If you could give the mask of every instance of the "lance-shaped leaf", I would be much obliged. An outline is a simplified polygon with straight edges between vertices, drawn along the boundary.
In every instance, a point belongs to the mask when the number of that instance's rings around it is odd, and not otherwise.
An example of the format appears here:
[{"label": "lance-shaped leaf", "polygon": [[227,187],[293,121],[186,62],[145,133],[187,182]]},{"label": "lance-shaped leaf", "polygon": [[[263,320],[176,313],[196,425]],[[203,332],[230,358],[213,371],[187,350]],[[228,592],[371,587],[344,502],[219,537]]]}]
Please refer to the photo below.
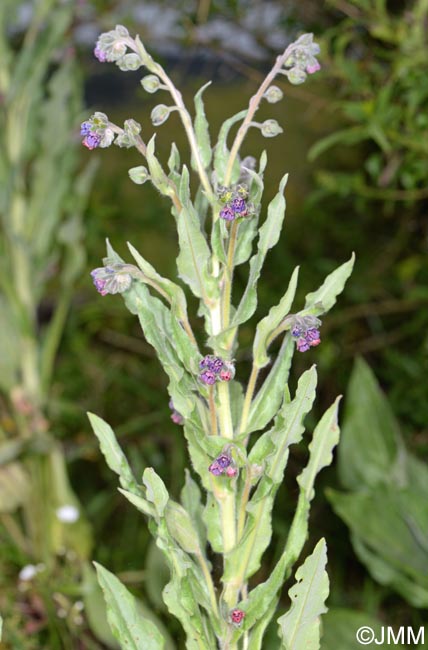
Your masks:
[{"label": "lance-shaped leaf", "polygon": [[203,521],[203,507],[201,499],[202,498],[201,491],[198,485],[192,478],[188,469],[186,467],[185,472],[185,483],[180,493],[181,502],[189,514],[201,540],[202,548],[205,548],[206,542],[206,530]]},{"label": "lance-shaped leaf", "polygon": [[186,297],[181,287],[158,274],[151,264],[144,259],[132,245],[128,242],[128,247],[142,272],[144,277],[143,281],[152,286],[171,304],[171,309],[173,316],[171,320],[171,324],[175,338],[176,350],[181,360],[187,369],[193,373],[197,373],[200,354],[194,338],[189,336],[189,332],[184,330],[184,326],[190,328],[188,321]]},{"label": "lance-shaped leaf", "polygon": [[182,181],[180,185],[180,197],[183,207],[177,221],[180,251],[177,260],[177,265],[180,277],[191,289],[195,296],[202,298],[205,302],[210,298],[215,298],[216,285],[208,272],[208,265],[210,258],[210,250],[204,234],[201,229],[199,218],[189,198],[189,175],[187,169],[184,165],[182,173]]},{"label": "lance-shaped leaf", "polygon": [[159,516],[163,516],[165,508],[169,499],[169,495],[164,483],[154,470],[153,468],[145,468],[143,475],[143,482],[147,491],[147,499],[154,504],[156,510]]},{"label": "lance-shaped leaf", "polygon": [[97,563],[93,563],[97,571],[98,580],[103,591],[107,607],[107,618],[113,633],[124,650],[163,650],[165,642],[156,625],[149,620],[142,617],[135,598],[113,574]]},{"label": "lance-shaped leaf", "polygon": [[316,476],[321,469],[331,464],[333,457],[333,450],[339,440],[340,431],[337,420],[339,397],[323,415],[314,432],[312,441],[309,446],[310,456],[309,461],[306,467],[297,479],[300,487],[303,491],[307,500],[311,501],[314,495],[314,484]]},{"label": "lance-shaped leaf", "polygon": [[188,512],[179,504],[171,500],[169,500],[165,509],[165,517],[168,530],[173,539],[177,542],[182,549],[188,553],[199,555],[201,554],[201,546],[197,531]]},{"label": "lance-shaped leaf", "polygon": [[267,350],[271,341],[270,338],[279,326],[281,322],[288,314],[292,305],[296,291],[299,269],[299,267],[296,267],[291,277],[287,290],[278,305],[271,308],[267,316],[262,319],[257,325],[253,348],[253,353],[254,365],[258,368],[262,368],[269,363],[269,358],[267,355]]},{"label": "lance-shaped leaf", "polygon": [[336,302],[336,298],[343,290],[347,280],[351,274],[354,265],[355,257],[354,252],[349,260],[327,276],[323,284],[315,291],[307,295],[304,310],[310,310],[311,314],[318,316],[329,311]]},{"label": "lance-shaped leaf", "polygon": [[167,176],[155,154],[155,141],[156,135],[155,133],[147,144],[146,153],[146,158],[148,165],[152,182],[162,195],[171,197],[175,194],[176,190],[172,181]]},{"label": "lance-shaped leaf", "polygon": [[122,487],[132,492],[137,489],[136,481],[126,458],[116,439],[115,435],[112,429],[103,419],[96,415],[88,412],[87,414],[94,432],[99,441],[101,450],[110,469],[118,475]]},{"label": "lance-shaped leaf", "polygon": [[277,412],[283,398],[284,392],[283,386],[287,383],[295,346],[294,342],[288,333],[284,338],[280,349],[273,365],[251,404],[250,413],[245,431],[246,434],[263,429],[272,419]]},{"label": "lance-shaped leaf", "polygon": [[270,249],[278,242],[285,214],[285,209],[286,205],[284,195],[284,191],[288,177],[287,173],[281,180],[278,193],[269,204],[267,218],[259,230],[259,236],[257,250],[256,254],[250,259],[250,270],[248,282],[243,296],[242,297],[233,320],[233,326],[235,327],[242,323],[246,322],[253,314],[257,306],[257,282],[260,276],[261,270],[267,254]]},{"label": "lance-shaped leaf", "polygon": [[[225,183],[225,175],[230,152],[229,151],[227,145],[227,138],[230,130],[233,125],[243,119],[244,119],[247,113],[247,109],[245,109],[230,118],[224,122],[220,130],[217,144],[216,144],[214,156],[214,167],[220,184]],[[233,183],[237,181],[240,173],[240,167],[238,159],[235,159],[231,181]]]},{"label": "lance-shaped leaf", "polygon": [[[204,103],[202,97],[204,90],[211,85],[211,81],[203,86],[196,94],[194,100],[196,115],[195,113],[194,127],[196,138],[201,159],[204,168],[208,168],[210,164],[212,156],[212,151],[209,130],[209,125],[205,113]],[[192,168],[197,169],[193,154],[192,155]]]},{"label": "lance-shaped leaf", "polygon": [[247,520],[242,539],[228,555],[226,565],[231,573],[225,572],[224,578],[226,582],[237,576],[240,581],[245,581],[259,569],[262,555],[269,544],[271,536],[271,513],[276,492],[282,480],[289,454],[289,448],[292,444],[296,444],[301,440],[304,430],[303,420],[310,411],[314,400],[317,378],[314,366],[303,374],[299,381],[295,397],[291,402],[284,401],[280,411],[275,419],[274,426],[267,432],[261,436],[252,449],[248,460],[250,464],[257,464],[264,465],[264,472],[255,493],[247,506]]},{"label": "lance-shaped leaf", "polygon": [[325,540],[321,538],[313,552],[296,572],[296,582],[290,590],[289,594],[292,604],[288,612],[278,619],[279,633],[284,650],[320,650],[320,616],[328,610],[324,604],[329,592],[329,582],[327,573],[325,569],[327,561],[327,552]]}]

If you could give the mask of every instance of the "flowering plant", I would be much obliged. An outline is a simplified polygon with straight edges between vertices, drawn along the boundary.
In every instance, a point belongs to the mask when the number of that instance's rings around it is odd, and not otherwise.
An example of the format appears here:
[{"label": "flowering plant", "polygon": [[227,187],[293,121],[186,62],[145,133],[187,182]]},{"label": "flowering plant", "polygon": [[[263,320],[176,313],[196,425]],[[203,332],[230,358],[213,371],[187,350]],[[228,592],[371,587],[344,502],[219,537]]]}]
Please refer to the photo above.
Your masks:
[{"label": "flowering plant", "polygon": [[[192,194],[189,171],[173,142],[167,171],[155,155],[155,137],[144,143],[141,125],[131,118],[120,128],[99,111],[82,125],[83,144],[90,149],[109,146],[136,147],[148,164],[129,169],[130,178],[138,185],[150,180],[162,195],[170,198],[177,226],[179,249],[177,265],[180,278],[199,300],[199,316],[204,317],[207,352],[202,352],[188,316],[186,296],[181,286],[163,277],[128,243],[135,265],[124,262],[108,242],[104,266],[92,271],[94,283],[101,295],[121,293],[129,310],[138,316],[145,338],[154,348],[169,379],[168,389],[173,420],[184,427],[193,473],[187,472],[180,503],[171,499],[163,481],[152,468],[146,468],[140,485],[108,424],[95,415],[88,414],[110,468],[119,475],[120,492],[149,519],[149,526],[170,567],[171,578],[162,595],[170,613],[180,620],[186,634],[188,649],[261,649],[266,627],[276,612],[281,588],[301,553],[308,531],[308,517],[317,473],[330,462],[339,434],[337,419],[338,399],[323,415],[313,434],[308,462],[298,478],[299,498],[280,559],[268,579],[249,590],[248,581],[260,567],[261,559],[270,542],[272,512],[276,492],[283,479],[290,446],[302,440],[305,418],[314,403],[317,378],[315,365],[304,372],[292,397],[287,383],[294,351],[306,352],[320,343],[320,317],[333,306],[353,268],[353,257],[329,275],[318,289],[307,295],[304,307],[296,313],[290,312],[297,288],[298,268],[294,270],[284,296],[257,325],[253,345],[252,369],[245,390],[235,360],[239,327],[250,319],[257,307],[257,284],[268,251],[277,244],[285,214],[286,174],[259,227],[266,156],[240,158],[241,147],[249,128],[258,128],[265,137],[274,137],[283,131],[273,118],[260,123],[253,120],[261,101],[278,102],[283,92],[271,83],[280,74],[296,85],[320,68],[315,55],[320,51],[311,34],[305,34],[285,49],[245,109],[224,122],[213,148],[202,96],[208,84],[196,93],[194,119],[165,70],[122,25],[100,36],[94,54],[102,62],[114,62],[122,70],[147,69],[150,74],[141,81],[146,92],[167,91],[173,104],[158,104],[150,116],[156,127],[166,121],[172,111],[178,111],[189,141],[192,166],[200,185]],[[291,609],[278,619],[281,647],[294,650],[319,647],[320,621],[328,591],[325,540],[321,540],[296,573],[296,582],[290,591]],[[135,599],[110,572],[96,564],[107,604],[110,626],[124,648],[164,648],[164,639],[155,625],[138,613]],[[231,304],[234,267],[249,262],[248,284],[237,305]],[[223,557],[222,590],[213,574],[210,559],[215,553]],[[283,339],[272,365],[268,353],[272,343],[279,338]],[[231,126],[240,124],[230,149],[228,143]]]}]

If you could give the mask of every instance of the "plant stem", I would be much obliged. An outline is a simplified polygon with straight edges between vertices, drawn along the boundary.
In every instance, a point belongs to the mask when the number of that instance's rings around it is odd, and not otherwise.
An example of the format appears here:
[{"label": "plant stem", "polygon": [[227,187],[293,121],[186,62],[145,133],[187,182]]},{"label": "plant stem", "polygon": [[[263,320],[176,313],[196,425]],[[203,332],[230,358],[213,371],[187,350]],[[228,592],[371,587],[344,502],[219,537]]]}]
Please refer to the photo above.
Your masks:
[{"label": "plant stem", "polygon": [[211,426],[211,435],[218,436],[217,422],[217,418],[215,406],[214,395],[214,387],[209,385],[209,406]]},{"label": "plant stem", "polygon": [[227,259],[227,263],[225,271],[224,288],[223,287],[222,300],[223,326],[224,330],[229,326],[230,316],[231,295],[233,278],[234,263],[234,259],[239,223],[235,220],[232,225],[230,234]]},{"label": "plant stem", "polygon": [[246,392],[243,406],[240,427],[239,433],[244,433],[246,428],[252,401],[256,385],[256,383],[259,371],[259,368],[253,364]]},{"label": "plant stem", "polygon": [[279,73],[289,55],[291,46],[289,46],[282,55],[278,56],[274,66],[270,72],[261,84],[257,92],[250,100],[247,114],[240,127],[237,133],[231,148],[226,169],[224,185],[228,186],[230,182],[234,163],[244,139],[265,92],[278,73]]},{"label": "plant stem", "polygon": [[244,531],[246,516],[246,505],[247,505],[251,488],[251,483],[248,470],[247,471],[246,479],[245,481],[243,491],[241,497],[240,504],[240,508],[238,521],[237,532],[237,539],[240,540]]}]

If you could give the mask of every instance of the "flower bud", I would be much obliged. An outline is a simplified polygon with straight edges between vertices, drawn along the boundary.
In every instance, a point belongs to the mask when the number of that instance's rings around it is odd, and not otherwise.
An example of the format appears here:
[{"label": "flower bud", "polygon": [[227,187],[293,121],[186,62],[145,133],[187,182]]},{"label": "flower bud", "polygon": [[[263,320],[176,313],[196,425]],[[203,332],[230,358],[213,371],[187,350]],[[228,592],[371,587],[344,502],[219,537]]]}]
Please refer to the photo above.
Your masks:
[{"label": "flower bud", "polygon": [[281,89],[278,87],[273,85],[268,88],[264,94],[264,98],[270,103],[276,103],[280,101],[283,97],[283,93]]},{"label": "flower bud", "polygon": [[232,478],[236,477],[238,473],[238,469],[236,467],[230,466],[226,469],[226,475],[231,478]]},{"label": "flower bud", "polygon": [[145,91],[149,93],[154,93],[160,88],[161,84],[160,79],[155,75],[149,75],[140,80],[140,82]]},{"label": "flower bud", "polygon": [[274,137],[279,134],[283,132],[283,130],[280,126],[277,121],[272,119],[269,119],[262,123],[261,128],[261,132],[264,137]]},{"label": "flower bud", "polygon": [[154,126],[158,126],[164,123],[168,118],[172,109],[163,104],[158,104],[160,105],[155,106],[151,113],[151,120]]},{"label": "flower bud", "polygon": [[307,75],[304,70],[297,66],[295,66],[286,72],[289,82],[294,85],[298,85],[303,84],[307,77]]},{"label": "flower bud", "polygon": [[123,71],[135,71],[139,69],[143,64],[141,58],[135,53],[129,53],[121,57],[117,62],[117,66]]},{"label": "flower bud", "polygon": [[234,608],[230,613],[229,619],[231,623],[237,627],[240,627],[242,623],[245,616],[245,612],[237,608]]},{"label": "flower bud", "polygon": [[142,166],[138,166],[128,170],[129,178],[136,184],[141,185],[145,183],[150,177],[149,173],[146,167]]}]

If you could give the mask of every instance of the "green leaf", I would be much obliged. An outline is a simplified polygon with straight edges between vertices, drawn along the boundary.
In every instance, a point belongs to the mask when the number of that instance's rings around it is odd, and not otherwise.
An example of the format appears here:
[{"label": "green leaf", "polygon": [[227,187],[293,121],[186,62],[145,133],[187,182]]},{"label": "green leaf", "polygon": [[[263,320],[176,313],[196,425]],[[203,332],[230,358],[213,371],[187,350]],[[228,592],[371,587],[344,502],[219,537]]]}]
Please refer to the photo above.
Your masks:
[{"label": "green leaf", "polygon": [[249,455],[248,463],[264,465],[265,470],[255,493],[247,506],[248,515],[242,539],[228,555],[226,565],[232,573],[225,572],[223,579],[227,582],[237,575],[243,580],[246,580],[257,571],[260,566],[262,555],[269,544],[271,536],[271,514],[274,498],[279,485],[282,481],[289,454],[289,447],[293,444],[297,444],[301,439],[304,431],[303,420],[312,407],[314,399],[317,380],[315,365],[303,374],[299,381],[294,400],[290,402],[284,401],[281,410],[276,416],[273,428],[261,436],[253,447]]},{"label": "green leaf", "polygon": [[284,392],[283,386],[287,383],[295,346],[294,342],[290,335],[286,333],[274,363],[263,383],[256,395],[251,405],[247,426],[245,432],[248,434],[255,431],[262,430],[271,420],[277,412],[283,398]]},{"label": "green leaf", "polygon": [[155,504],[155,508],[159,516],[163,516],[165,508],[169,499],[169,495],[164,483],[160,477],[158,476],[153,468],[145,468],[143,475],[143,482],[147,490],[147,500]]},{"label": "green leaf", "polygon": [[101,588],[97,581],[96,574],[93,568],[87,562],[83,566],[83,576],[82,591],[86,617],[91,631],[95,637],[109,648],[116,650],[120,648],[118,642],[113,635],[108,624],[106,607]]},{"label": "green leaf", "polygon": [[127,500],[139,510],[139,511],[148,516],[155,516],[155,510],[151,504],[144,498],[142,496],[132,492],[119,488],[119,492],[124,495]]},{"label": "green leaf", "polygon": [[333,450],[339,440],[340,431],[337,420],[340,397],[335,400],[335,401],[324,414],[315,429],[312,441],[309,445],[310,456],[309,461],[306,467],[298,477],[297,480],[300,487],[304,492],[305,496],[308,501],[312,501],[314,494],[314,485],[315,479],[320,470],[331,464],[333,457]]},{"label": "green leaf", "polygon": [[[210,81],[203,86],[196,94],[194,100],[196,113],[194,122],[194,126],[198,147],[204,169],[208,168],[210,164],[212,156],[212,151],[209,130],[209,125],[205,114],[204,103],[202,97],[203,92],[213,83]],[[195,170],[196,168],[196,164],[194,160],[192,160],[192,165]]]},{"label": "green leaf", "polygon": [[310,310],[310,314],[320,315],[329,311],[336,302],[336,298],[343,290],[346,282],[352,272],[355,259],[354,252],[349,260],[327,276],[324,282],[315,292],[309,293],[306,297],[305,310]]},{"label": "green leaf", "polygon": [[328,610],[324,604],[329,592],[329,582],[327,573],[325,569],[327,561],[327,552],[325,540],[321,539],[312,553],[299,568],[296,573],[296,583],[288,592],[292,603],[289,611],[278,619],[279,633],[282,640],[282,647],[286,650],[320,650],[320,616]]},{"label": "green leaf", "polygon": [[184,292],[180,286],[158,274],[152,265],[144,259],[132,245],[128,242],[128,247],[130,251],[142,272],[148,285],[152,286],[170,302],[173,317],[171,320],[171,325],[175,336],[176,350],[181,360],[190,373],[198,373],[200,353],[196,343],[184,330],[183,323],[188,325],[187,302]]},{"label": "green leaf", "polygon": [[[392,648],[385,635],[385,643],[381,643],[382,635],[382,630],[385,626],[384,622],[376,619],[364,611],[360,611],[342,608],[331,608],[322,618],[323,633],[321,643],[321,650],[359,650],[361,646],[356,639],[356,632],[363,627],[368,627],[372,629],[378,642],[376,640],[376,647],[385,650]],[[394,645],[394,650],[408,650],[406,647],[398,643]],[[417,627],[414,633],[418,633]]]},{"label": "green leaf", "polygon": [[357,127],[352,127],[333,132],[332,134],[320,140],[313,145],[309,152],[308,157],[310,161],[315,160],[319,155],[338,143],[339,144],[352,145],[370,138],[369,133],[366,126],[355,126]]},{"label": "green leaf", "polygon": [[341,441],[338,451],[338,467],[340,480],[343,486],[349,489],[356,490],[374,487],[378,484],[387,482],[403,484],[405,480],[405,453],[398,423],[386,398],[380,388],[372,371],[364,361],[360,359],[355,363],[347,391],[346,404]]},{"label": "green leaf", "polygon": [[24,504],[28,497],[30,489],[30,478],[22,463],[18,462],[10,462],[0,467],[0,513],[9,513],[13,512],[20,506]]},{"label": "green leaf", "polygon": [[[233,125],[245,118],[248,109],[245,109],[230,118],[224,122],[220,130],[217,144],[216,145],[214,155],[214,168],[220,184],[224,184],[227,165],[230,153],[227,146],[227,138],[230,130]],[[231,183],[235,183],[238,179],[240,172],[240,167],[238,158],[236,158],[234,162],[233,171],[231,179]]]},{"label": "green leaf", "polygon": [[181,491],[181,502],[182,504],[189,514],[198,533],[202,548],[205,548],[206,542],[206,532],[203,520],[203,507],[201,499],[202,496],[200,488],[191,476],[189,471],[186,467],[185,472],[186,478],[185,483]]},{"label": "green leaf", "polygon": [[253,314],[257,306],[257,284],[265,258],[269,250],[278,242],[285,214],[285,205],[284,191],[288,177],[287,173],[281,180],[278,193],[269,204],[267,218],[259,230],[259,235],[257,251],[250,261],[250,269],[248,282],[244,294],[241,299],[233,320],[232,326],[235,327],[242,323],[246,322]]},{"label": "green leaf", "polygon": [[378,485],[373,490],[344,494],[329,490],[328,497],[335,511],[351,530],[353,546],[358,556],[367,567],[375,580],[396,590],[415,607],[428,607],[428,577],[426,571],[428,560],[428,511],[426,507],[426,494],[413,487],[404,489],[394,485]]},{"label": "green leaf", "polygon": [[94,414],[88,412],[87,414],[94,432],[99,441],[101,450],[110,469],[118,475],[122,487],[131,491],[136,490],[136,482],[127,460],[118,443],[111,427],[103,420]]},{"label": "green leaf", "polygon": [[147,144],[146,153],[146,159],[148,164],[151,180],[153,184],[159,191],[162,195],[170,197],[174,196],[174,188],[172,182],[168,177],[155,155],[155,142],[156,134],[154,134]]},{"label": "green leaf", "polygon": [[282,320],[286,317],[290,310],[295,296],[299,271],[299,267],[296,267],[291,277],[287,290],[278,305],[271,308],[267,316],[262,319],[257,325],[253,348],[253,355],[254,365],[258,368],[262,368],[269,363],[269,358],[267,355],[267,351],[270,342],[269,338],[279,326]]},{"label": "green leaf", "polygon": [[201,555],[201,549],[197,531],[188,512],[179,504],[169,499],[165,511],[166,525],[171,536],[186,553]]},{"label": "green leaf", "polygon": [[165,644],[164,640],[155,624],[149,620],[142,617],[138,610],[137,601],[115,576],[97,563],[93,563],[96,568],[99,582],[103,590],[107,608],[108,621],[114,635],[118,640],[123,650],[163,650]]},{"label": "green leaf", "polygon": [[215,290],[213,279],[208,273],[208,265],[210,258],[210,250],[204,234],[203,234],[198,216],[193,206],[187,197],[189,180],[187,168],[183,166],[182,181],[180,188],[180,197],[183,205],[183,209],[178,218],[177,223],[180,251],[177,260],[177,265],[180,277],[191,289],[196,296],[206,301],[208,296],[212,297]]}]

